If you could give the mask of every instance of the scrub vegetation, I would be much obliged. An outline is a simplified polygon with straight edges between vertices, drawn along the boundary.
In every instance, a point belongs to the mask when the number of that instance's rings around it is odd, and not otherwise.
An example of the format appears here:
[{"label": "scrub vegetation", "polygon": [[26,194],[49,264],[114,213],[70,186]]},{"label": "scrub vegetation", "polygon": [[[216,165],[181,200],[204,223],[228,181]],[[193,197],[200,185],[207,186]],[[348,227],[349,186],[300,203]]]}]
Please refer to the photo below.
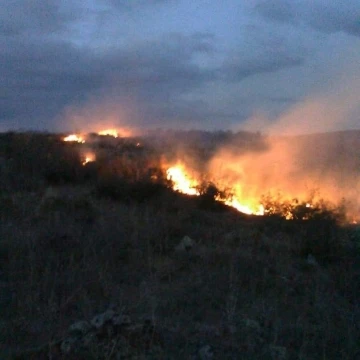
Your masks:
[{"label": "scrub vegetation", "polygon": [[[358,225],[345,223],[343,207],[330,207],[324,200],[308,206],[295,200],[289,204],[269,196],[264,199],[266,216],[246,215],[214,200],[221,191],[212,184],[203,183],[200,196],[187,196],[174,191],[161,166],[161,146],[149,148],[145,139],[140,147],[137,139],[119,139],[115,148],[98,142],[96,161],[83,165],[81,158],[83,144],[65,144],[59,135],[7,133],[0,136],[0,359],[335,359],[356,359],[360,350],[360,231]],[[115,321],[115,315],[126,320],[126,326]],[[198,158],[207,156],[203,148],[198,150]],[[86,322],[85,330],[75,323],[80,321]],[[285,214],[293,214],[288,221]],[[84,340],[91,333],[91,340]]]}]

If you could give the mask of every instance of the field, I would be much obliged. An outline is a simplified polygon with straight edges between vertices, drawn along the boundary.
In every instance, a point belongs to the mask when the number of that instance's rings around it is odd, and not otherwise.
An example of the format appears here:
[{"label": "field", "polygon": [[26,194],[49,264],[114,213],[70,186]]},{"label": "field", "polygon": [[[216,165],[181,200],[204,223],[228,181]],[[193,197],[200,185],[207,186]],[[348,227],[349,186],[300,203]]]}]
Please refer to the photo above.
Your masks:
[{"label": "field", "polygon": [[[244,214],[214,199],[223,190],[205,181],[198,197],[174,192],[162,166],[181,155],[190,162],[204,164],[229,137],[228,133],[207,134],[203,133],[164,134],[165,141],[156,137],[115,139],[93,135],[93,145],[63,142],[61,134],[4,133],[0,138],[0,359],[269,359],[273,360],[294,359],[360,359],[360,230],[357,224],[346,221],[344,209],[322,202],[308,208],[302,202],[290,205],[292,217],[287,220],[283,211],[285,204],[271,198],[267,200],[272,210],[262,216]],[[356,136],[351,135],[343,148],[341,165],[358,172],[360,146],[355,148]],[[236,136],[237,151],[261,151],[263,144],[261,135],[243,133]],[[85,162],[88,151],[96,154],[96,161]],[[298,140],[307,149],[311,136]],[[329,150],[325,160],[331,163],[334,156]],[[341,178],[345,169],[337,169]]]}]

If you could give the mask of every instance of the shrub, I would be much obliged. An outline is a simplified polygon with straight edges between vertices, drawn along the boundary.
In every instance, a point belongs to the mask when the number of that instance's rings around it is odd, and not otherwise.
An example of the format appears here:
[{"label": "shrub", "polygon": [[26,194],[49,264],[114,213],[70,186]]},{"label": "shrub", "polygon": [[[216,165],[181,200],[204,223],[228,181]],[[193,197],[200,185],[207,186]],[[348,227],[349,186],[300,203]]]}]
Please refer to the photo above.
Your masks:
[{"label": "shrub", "polygon": [[40,217],[45,217],[54,215],[57,216],[67,218],[69,217],[77,221],[88,223],[93,223],[96,219],[97,215],[97,211],[94,205],[90,199],[86,197],[82,196],[73,197],[49,196],[45,195],[40,204],[37,212]]}]

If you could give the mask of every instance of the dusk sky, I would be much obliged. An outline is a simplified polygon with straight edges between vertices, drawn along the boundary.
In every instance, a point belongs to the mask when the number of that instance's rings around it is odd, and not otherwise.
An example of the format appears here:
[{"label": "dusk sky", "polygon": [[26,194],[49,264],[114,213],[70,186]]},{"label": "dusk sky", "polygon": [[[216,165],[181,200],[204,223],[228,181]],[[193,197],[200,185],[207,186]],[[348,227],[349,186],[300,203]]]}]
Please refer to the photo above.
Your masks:
[{"label": "dusk sky", "polygon": [[306,0],[83,0],[1,0],[0,15],[0,64],[1,68],[0,131],[12,129],[62,130],[87,126],[88,131],[103,122],[105,126],[159,127],[193,129],[249,129],[260,130],[289,128],[304,131],[322,131],[360,128],[360,0]]}]

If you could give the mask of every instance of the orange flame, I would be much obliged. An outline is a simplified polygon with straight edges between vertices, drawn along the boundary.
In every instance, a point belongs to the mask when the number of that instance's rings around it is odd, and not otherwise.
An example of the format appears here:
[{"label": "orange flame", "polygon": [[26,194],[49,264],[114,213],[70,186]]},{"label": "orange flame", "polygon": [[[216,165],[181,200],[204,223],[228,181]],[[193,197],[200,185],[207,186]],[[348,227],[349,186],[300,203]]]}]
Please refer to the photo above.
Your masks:
[{"label": "orange flame", "polygon": [[63,141],[68,142],[72,142],[85,143],[85,139],[80,135],[75,134],[71,134],[63,138]]},{"label": "orange flame", "polygon": [[91,153],[87,153],[85,156],[84,160],[82,161],[82,165],[84,165],[84,166],[90,162],[94,162],[96,159],[96,158],[95,154]]},{"label": "orange flame", "polygon": [[[167,172],[167,179],[173,181],[173,190],[186,194],[191,195],[201,195],[198,189],[199,181],[189,176],[186,170],[184,165],[179,164],[168,168]],[[225,199],[219,196],[215,196],[215,200],[222,202],[227,205],[234,208],[240,212],[247,214],[260,215],[264,215],[264,207],[260,204],[256,204],[255,202],[247,201],[248,202],[242,201],[238,194],[235,193],[235,195]]]},{"label": "orange flame", "polygon": [[199,191],[196,189],[199,184],[196,180],[190,178],[182,165],[177,165],[171,167],[166,171],[167,179],[172,181],[174,185],[173,186],[173,190],[186,194],[191,195],[200,195]]},{"label": "orange flame", "polygon": [[105,130],[100,131],[99,130],[98,135],[105,136],[113,136],[111,137],[117,138],[118,136],[118,131],[115,129],[107,129]]},{"label": "orange flame", "polygon": [[241,203],[239,199],[235,198],[230,199],[226,199],[224,200],[219,198],[215,198],[216,200],[224,202],[227,205],[234,208],[240,212],[250,215],[264,215],[265,211],[264,212],[264,207],[262,204],[254,205],[246,205],[245,203]]}]

